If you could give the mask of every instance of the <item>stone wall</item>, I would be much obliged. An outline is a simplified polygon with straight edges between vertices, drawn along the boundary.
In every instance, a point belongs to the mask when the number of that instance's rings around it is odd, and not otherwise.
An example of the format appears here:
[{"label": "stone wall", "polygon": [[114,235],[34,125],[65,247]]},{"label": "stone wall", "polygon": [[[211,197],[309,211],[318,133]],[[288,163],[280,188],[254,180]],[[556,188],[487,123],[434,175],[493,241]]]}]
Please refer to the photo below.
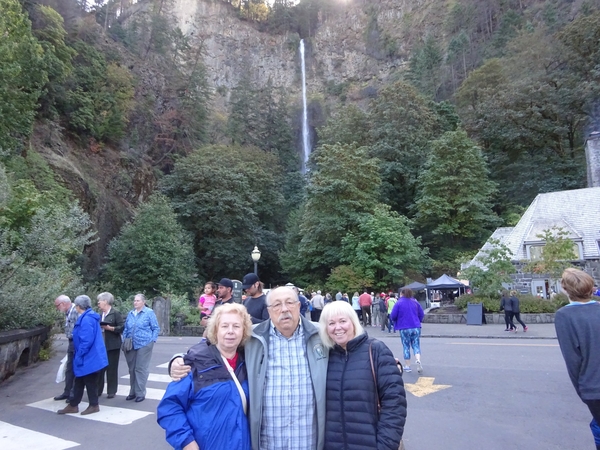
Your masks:
[{"label": "stone wall", "polygon": [[0,383],[15,373],[18,367],[24,367],[30,365],[38,360],[42,343],[48,338],[50,327],[39,327],[29,330],[16,330],[0,332]]},{"label": "stone wall", "polygon": [[[537,274],[526,272],[525,273],[524,268],[527,262],[513,262],[516,272],[510,276],[513,280],[513,284],[510,288],[515,290],[520,293],[533,294],[532,289],[532,281],[536,280],[540,280],[542,281],[547,279],[551,281],[551,288],[554,284],[560,280],[556,279],[552,279],[546,274]],[[596,283],[600,283],[600,261],[582,261],[574,264],[574,266],[583,270],[589,274],[595,279]]]},{"label": "stone wall", "polygon": [[[452,324],[467,324],[466,314],[426,314],[423,321],[425,323]],[[554,313],[541,313],[539,314],[521,314],[521,317],[524,322],[528,324],[554,323]],[[491,314],[486,314],[486,320],[488,324],[505,324],[504,314],[499,314],[493,313]]]}]

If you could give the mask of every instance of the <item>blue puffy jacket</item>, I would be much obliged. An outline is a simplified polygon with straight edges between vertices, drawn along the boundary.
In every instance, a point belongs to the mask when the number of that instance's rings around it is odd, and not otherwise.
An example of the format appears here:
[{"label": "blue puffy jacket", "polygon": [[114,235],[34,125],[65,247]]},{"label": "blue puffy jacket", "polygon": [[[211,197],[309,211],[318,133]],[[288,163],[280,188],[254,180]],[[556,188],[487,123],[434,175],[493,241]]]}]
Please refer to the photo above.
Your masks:
[{"label": "blue puffy jacket", "polygon": [[[219,450],[251,450],[248,419],[244,413],[239,392],[224,363],[216,346],[212,345],[205,340],[190,349],[184,358],[184,363],[192,366],[192,371],[186,378],[178,382],[171,382],[157,409],[157,420],[160,426],[166,430],[166,440],[176,450],[181,449],[195,440],[200,449]],[[248,399],[248,383],[246,377],[246,367],[242,354],[239,353],[235,373]]]},{"label": "blue puffy jacket", "polygon": [[[397,450],[403,433],[406,416],[406,401],[403,381],[392,353],[383,342],[369,338],[366,333],[349,341],[345,350],[337,344],[330,350],[327,377],[327,393],[325,435],[324,450]],[[379,414],[374,380],[370,362],[369,349],[370,344],[381,409]]]},{"label": "blue puffy jacket", "polygon": [[73,341],[75,352],[73,362],[73,370],[76,377],[81,377],[99,371],[108,365],[107,354],[100,326],[100,316],[90,308],[83,312],[78,318],[73,330]]}]

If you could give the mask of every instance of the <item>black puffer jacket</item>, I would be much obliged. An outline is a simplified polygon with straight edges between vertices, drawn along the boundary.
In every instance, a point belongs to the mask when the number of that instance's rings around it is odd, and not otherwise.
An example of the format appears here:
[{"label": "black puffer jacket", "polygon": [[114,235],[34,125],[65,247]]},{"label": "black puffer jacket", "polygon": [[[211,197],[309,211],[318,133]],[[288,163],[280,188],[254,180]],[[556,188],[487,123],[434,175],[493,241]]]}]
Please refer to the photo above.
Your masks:
[{"label": "black puffer jacket", "polygon": [[[327,378],[325,440],[325,450],[397,450],[402,436],[407,411],[404,385],[393,355],[387,346],[382,342],[363,334],[348,342],[347,351],[337,345],[330,351]],[[372,352],[382,413],[378,415],[376,393],[369,358],[369,346],[372,342]]]}]

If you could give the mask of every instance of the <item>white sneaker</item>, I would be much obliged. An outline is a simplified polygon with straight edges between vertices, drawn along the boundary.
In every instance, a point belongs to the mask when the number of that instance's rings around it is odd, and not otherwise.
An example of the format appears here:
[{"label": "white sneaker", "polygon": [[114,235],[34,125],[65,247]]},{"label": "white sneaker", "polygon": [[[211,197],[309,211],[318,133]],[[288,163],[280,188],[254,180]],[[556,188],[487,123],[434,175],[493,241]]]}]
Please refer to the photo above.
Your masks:
[{"label": "white sneaker", "polygon": [[417,367],[417,372],[420,374],[424,373],[423,372],[423,368],[421,364],[420,360],[418,360],[416,361]]}]

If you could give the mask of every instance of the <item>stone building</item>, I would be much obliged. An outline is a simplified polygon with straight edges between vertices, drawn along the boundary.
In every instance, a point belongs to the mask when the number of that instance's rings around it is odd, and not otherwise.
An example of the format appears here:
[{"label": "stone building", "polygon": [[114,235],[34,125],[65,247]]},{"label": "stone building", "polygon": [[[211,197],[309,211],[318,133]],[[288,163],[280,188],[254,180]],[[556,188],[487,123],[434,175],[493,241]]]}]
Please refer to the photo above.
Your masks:
[{"label": "stone building", "polygon": [[[588,188],[539,194],[530,205],[515,227],[499,227],[490,237],[506,245],[512,253],[516,272],[513,276],[513,288],[522,293],[529,293],[546,298],[551,287],[559,291],[558,281],[550,279],[547,275],[527,273],[523,271],[524,266],[531,260],[539,256],[545,243],[539,236],[546,230],[556,227],[562,228],[573,242],[574,253],[579,257],[571,262],[591,275],[600,284],[600,132],[591,133],[586,143],[586,152]],[[463,269],[473,265],[483,266],[477,259],[491,246],[487,242],[480,250],[473,260],[463,266]]]}]

